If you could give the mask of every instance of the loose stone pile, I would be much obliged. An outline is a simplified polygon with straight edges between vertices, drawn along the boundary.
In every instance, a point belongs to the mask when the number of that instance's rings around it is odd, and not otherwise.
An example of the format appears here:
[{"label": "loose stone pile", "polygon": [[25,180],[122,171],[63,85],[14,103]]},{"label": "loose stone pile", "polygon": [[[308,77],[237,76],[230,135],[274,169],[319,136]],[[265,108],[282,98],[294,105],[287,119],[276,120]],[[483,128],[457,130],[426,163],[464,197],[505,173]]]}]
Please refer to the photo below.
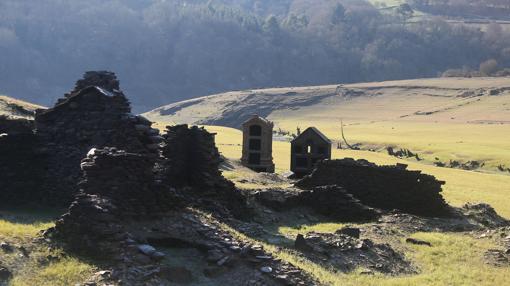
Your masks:
[{"label": "loose stone pile", "polygon": [[194,126],[190,128],[186,125],[178,125],[176,126],[168,126],[164,139],[164,145],[162,150],[162,154],[165,159],[163,166],[163,178],[164,182],[173,187],[183,190],[182,195],[189,202],[196,203],[201,206],[206,206],[211,210],[218,212],[225,212],[220,209],[226,207],[230,213],[237,217],[242,217],[247,214],[245,197],[236,189],[234,184],[223,177],[219,168],[222,161],[214,140],[214,134],[209,133],[205,129]]},{"label": "loose stone pile", "polygon": [[312,189],[319,186],[332,185],[337,185],[342,187],[355,198],[360,200],[364,205],[385,210],[398,210],[413,214],[427,216],[446,216],[450,214],[450,209],[441,194],[443,182],[430,175],[423,174],[419,171],[412,171],[406,170],[406,165],[398,164],[394,166],[378,166],[365,160],[356,160],[350,159],[320,161],[315,171],[310,175],[304,178],[296,184],[299,188]]},{"label": "loose stone pile", "polygon": [[367,274],[373,274],[373,272],[380,272],[388,274],[409,274],[417,272],[403,255],[393,250],[391,246],[387,244],[378,244],[369,239],[360,239],[359,229],[341,229],[334,233],[319,233],[311,232],[304,235],[298,235],[295,242],[295,248],[303,252],[305,256],[313,261],[343,272],[350,272],[358,268],[363,268],[369,271]]}]

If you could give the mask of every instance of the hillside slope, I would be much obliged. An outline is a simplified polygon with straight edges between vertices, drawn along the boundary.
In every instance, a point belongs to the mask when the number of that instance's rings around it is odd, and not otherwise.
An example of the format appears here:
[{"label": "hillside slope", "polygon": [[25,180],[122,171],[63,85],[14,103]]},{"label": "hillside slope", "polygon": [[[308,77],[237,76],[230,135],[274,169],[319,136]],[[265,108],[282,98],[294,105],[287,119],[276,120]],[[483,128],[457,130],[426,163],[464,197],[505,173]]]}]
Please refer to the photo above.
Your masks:
[{"label": "hillside slope", "polygon": [[366,121],[381,120],[430,121],[445,121],[451,123],[510,123],[510,100],[510,78],[481,78],[477,79],[451,78],[439,78],[369,83],[304,87],[277,88],[228,92],[175,103],[155,109],[145,114],[156,121],[196,124],[221,125],[238,128],[242,122],[252,114],[255,113],[275,119],[289,116],[295,118],[308,117]]},{"label": "hillside slope", "polygon": [[340,120],[344,122],[346,135],[349,143],[361,143],[363,149],[385,150],[389,146],[411,149],[429,162],[439,161],[447,164],[451,160],[465,162],[476,160],[487,169],[496,170],[500,167],[510,168],[510,153],[507,148],[510,137],[510,78],[437,78],[327,86],[280,88],[257,90],[236,91],[189,100],[161,107],[144,114],[152,120],[164,123],[179,123],[217,125],[239,128],[241,123],[249,116],[254,113],[264,116],[275,122],[275,129],[294,134],[297,127],[317,126],[333,140],[340,141]]},{"label": "hillside slope", "polygon": [[44,107],[6,96],[0,95],[0,115],[5,115],[10,117],[21,118],[32,118],[34,113],[36,109],[44,108]]}]

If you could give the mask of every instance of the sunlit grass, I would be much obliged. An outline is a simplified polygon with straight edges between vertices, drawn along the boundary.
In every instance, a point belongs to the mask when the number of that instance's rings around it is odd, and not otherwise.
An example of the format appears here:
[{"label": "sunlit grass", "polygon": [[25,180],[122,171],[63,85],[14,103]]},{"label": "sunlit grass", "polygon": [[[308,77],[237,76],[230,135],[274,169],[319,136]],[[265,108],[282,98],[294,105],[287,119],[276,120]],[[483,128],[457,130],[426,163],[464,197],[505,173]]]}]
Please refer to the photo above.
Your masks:
[{"label": "sunlit grass", "polygon": [[15,223],[7,221],[0,219],[0,236],[12,238],[18,238],[23,239],[32,238],[37,235],[40,231],[49,228],[55,224],[51,222],[46,223],[38,222],[31,224]]}]

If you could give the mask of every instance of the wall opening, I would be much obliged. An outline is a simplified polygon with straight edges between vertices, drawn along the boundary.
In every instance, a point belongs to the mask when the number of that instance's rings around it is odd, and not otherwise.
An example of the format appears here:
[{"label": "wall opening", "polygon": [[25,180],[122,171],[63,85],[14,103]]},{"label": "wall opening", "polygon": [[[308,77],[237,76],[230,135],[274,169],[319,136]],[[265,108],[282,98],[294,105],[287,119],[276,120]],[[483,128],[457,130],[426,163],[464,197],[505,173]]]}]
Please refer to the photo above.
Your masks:
[{"label": "wall opening", "polygon": [[249,132],[250,136],[261,136],[262,134],[262,127],[259,125],[252,125],[251,127],[250,125]]}]

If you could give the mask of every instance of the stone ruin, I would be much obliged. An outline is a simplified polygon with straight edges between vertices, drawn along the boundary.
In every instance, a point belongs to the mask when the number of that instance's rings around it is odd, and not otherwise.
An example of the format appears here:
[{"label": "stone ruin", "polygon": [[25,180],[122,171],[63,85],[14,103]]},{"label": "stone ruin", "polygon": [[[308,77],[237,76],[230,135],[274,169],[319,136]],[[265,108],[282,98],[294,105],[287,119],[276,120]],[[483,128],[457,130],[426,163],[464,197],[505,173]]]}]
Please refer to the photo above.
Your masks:
[{"label": "stone ruin", "polygon": [[[13,171],[0,173],[0,197],[3,203],[41,203],[51,206],[68,206],[77,191],[76,185],[80,177],[80,162],[91,148],[101,148],[107,146],[113,146],[129,152],[153,154],[157,157],[158,145],[162,140],[157,129],[151,128],[151,122],[140,116],[132,115],[130,105],[127,99],[119,89],[119,83],[114,73],[103,72],[87,72],[82,80],[78,81],[74,90],[64,96],[52,108],[37,110],[34,121],[11,120],[8,124],[1,122],[1,126],[23,125],[22,132],[7,130],[7,136],[0,141],[0,154],[4,154],[0,168]],[[8,174],[14,171],[19,177]],[[24,182],[31,177],[31,183]]]},{"label": "stone ruin", "polygon": [[91,256],[100,256],[106,253],[115,254],[121,246],[117,244],[124,239],[126,234],[121,222],[130,219],[141,219],[161,215],[179,205],[174,193],[168,188],[159,184],[155,181],[153,169],[155,162],[154,157],[143,154],[130,153],[114,148],[108,148],[101,149],[92,149],[80,165],[83,173],[82,179],[79,183],[80,190],[68,211],[56,223],[53,236],[67,242],[67,244],[73,251]]},{"label": "stone ruin", "polygon": [[396,210],[407,213],[423,216],[438,217],[451,215],[451,209],[445,201],[441,194],[444,181],[437,180],[434,176],[423,174],[419,171],[408,171],[406,165],[400,164],[393,166],[378,166],[365,160],[356,160],[348,158],[340,160],[328,160],[320,162],[312,174],[297,182],[296,186],[305,189],[313,189],[317,187],[335,185],[340,186],[348,193],[369,207],[389,211]]},{"label": "stone ruin", "polygon": [[[82,179],[79,184],[80,190],[68,211],[57,221],[55,226],[44,233],[46,238],[76,253],[109,262],[112,267],[108,283],[116,283],[121,279],[125,285],[168,285],[168,282],[189,283],[193,280],[191,272],[185,268],[173,268],[164,265],[165,253],[157,251],[155,247],[173,248],[178,247],[191,247],[197,250],[197,255],[203,255],[208,266],[203,270],[206,277],[217,279],[243,281],[250,285],[316,285],[312,279],[292,265],[272,257],[263,247],[235,237],[223,229],[216,220],[203,221],[195,215],[194,208],[212,210],[213,214],[227,219],[245,208],[246,203],[237,190],[218,172],[219,155],[214,144],[214,136],[201,128],[181,126],[168,127],[169,132],[164,141],[163,156],[157,159],[149,154],[130,153],[114,148],[92,149],[81,163]],[[186,165],[191,160],[200,167],[197,174],[192,165]],[[181,135],[185,144],[172,145]],[[254,266],[263,270],[253,271]],[[268,275],[262,275],[265,270]]]},{"label": "stone ruin", "polygon": [[215,145],[215,135],[208,132],[203,128],[199,128],[195,126],[190,128],[186,125],[179,125],[175,126],[168,126],[166,131],[164,143],[162,149],[162,154],[165,159],[163,165],[164,173],[163,178],[165,183],[178,189],[186,188],[186,195],[182,198],[196,202],[201,205],[206,206],[217,212],[222,212],[221,208],[226,207],[233,214],[238,217],[242,217],[247,215],[246,203],[242,194],[236,190],[235,185],[230,181],[225,179],[219,170],[222,159]]}]

